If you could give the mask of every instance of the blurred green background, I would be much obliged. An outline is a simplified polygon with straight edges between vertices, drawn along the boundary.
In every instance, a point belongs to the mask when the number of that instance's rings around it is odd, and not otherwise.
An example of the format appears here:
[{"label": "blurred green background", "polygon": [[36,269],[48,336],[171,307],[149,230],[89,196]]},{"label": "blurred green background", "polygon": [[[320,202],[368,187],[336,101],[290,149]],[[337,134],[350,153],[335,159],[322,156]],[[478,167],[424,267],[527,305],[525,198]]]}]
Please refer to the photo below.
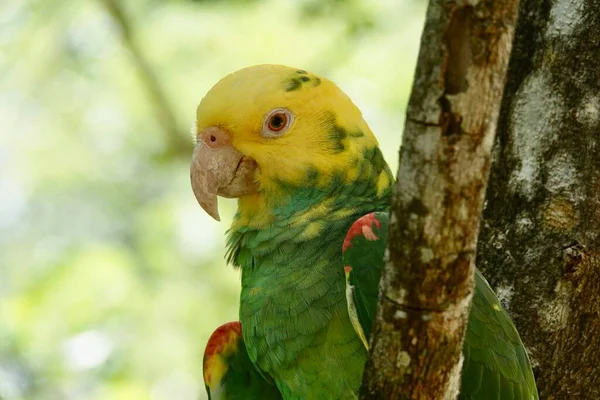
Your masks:
[{"label": "blurred green background", "polygon": [[201,361],[205,343],[216,326],[237,318],[239,273],[224,264],[224,233],[234,212],[235,202],[221,200],[223,223],[218,224],[203,213],[190,190],[188,166],[192,145],[190,130],[198,101],[217,80],[236,69],[259,63],[277,63],[305,69],[331,78],[356,101],[380,141],[386,158],[395,171],[405,106],[408,98],[426,6],[423,0],[334,1],[312,0],[286,1],[98,0],[2,0],[0,10],[0,399],[187,399],[205,398]]}]

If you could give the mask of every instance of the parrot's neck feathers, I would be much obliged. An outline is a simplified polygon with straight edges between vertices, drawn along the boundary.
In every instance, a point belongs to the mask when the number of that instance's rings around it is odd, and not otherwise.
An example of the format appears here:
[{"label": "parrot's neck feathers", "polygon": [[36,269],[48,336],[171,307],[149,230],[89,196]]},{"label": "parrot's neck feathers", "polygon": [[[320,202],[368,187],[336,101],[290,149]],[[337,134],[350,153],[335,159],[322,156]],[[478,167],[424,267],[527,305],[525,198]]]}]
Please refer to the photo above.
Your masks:
[{"label": "parrot's neck feathers", "polygon": [[232,225],[232,230],[249,228],[256,229],[266,229],[284,224],[294,225],[297,219],[316,221],[327,217],[329,213],[343,209],[342,214],[364,203],[372,204],[390,195],[393,176],[379,148],[375,146],[364,150],[361,159],[355,159],[353,164],[349,167],[337,170],[330,170],[313,167],[305,169],[302,179],[292,182],[277,179],[262,188],[259,192],[241,197],[238,201],[238,209]]},{"label": "parrot's neck feathers", "polygon": [[363,214],[388,207],[393,181],[393,176],[378,147],[374,147],[364,152],[364,156],[349,171],[329,173],[326,177],[314,169],[307,171],[305,181],[298,183],[278,182],[277,189],[269,192],[262,191],[239,199],[238,210],[229,232],[227,260],[235,266],[251,265],[255,257],[272,250],[281,244],[295,243],[304,246],[325,236],[329,237],[333,232],[343,238],[345,231],[355,219]]}]

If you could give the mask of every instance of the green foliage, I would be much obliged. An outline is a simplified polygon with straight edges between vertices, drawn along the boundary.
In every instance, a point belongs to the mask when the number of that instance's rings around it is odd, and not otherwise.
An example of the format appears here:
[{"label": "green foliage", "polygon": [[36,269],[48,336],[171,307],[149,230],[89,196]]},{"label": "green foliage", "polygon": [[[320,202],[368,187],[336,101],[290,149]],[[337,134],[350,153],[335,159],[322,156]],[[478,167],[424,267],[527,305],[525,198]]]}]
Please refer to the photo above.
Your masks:
[{"label": "green foliage", "polygon": [[[216,326],[238,317],[239,275],[223,261],[227,223],[215,224],[197,205],[189,185],[190,127],[199,98],[222,76],[241,67],[264,62],[287,64],[326,75],[338,83],[355,101],[382,142],[385,156],[395,168],[405,105],[412,76],[424,12],[422,2],[372,2],[348,1],[317,2],[249,1],[116,1],[123,9],[126,31],[108,10],[109,1],[6,0],[0,7],[0,300],[0,399],[193,399],[204,394],[201,361],[205,343]],[[223,221],[231,221],[235,203],[221,200]],[[140,69],[140,55],[151,72]],[[171,122],[163,114],[169,112],[174,116]]]}]

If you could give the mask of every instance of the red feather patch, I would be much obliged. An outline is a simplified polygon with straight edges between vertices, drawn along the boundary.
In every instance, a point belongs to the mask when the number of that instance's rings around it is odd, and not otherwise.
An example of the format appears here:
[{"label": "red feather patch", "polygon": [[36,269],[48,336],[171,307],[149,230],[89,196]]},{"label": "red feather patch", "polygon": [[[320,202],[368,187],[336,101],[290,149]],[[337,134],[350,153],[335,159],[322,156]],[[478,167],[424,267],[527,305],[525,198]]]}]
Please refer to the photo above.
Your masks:
[{"label": "red feather patch", "polygon": [[352,244],[352,240],[356,237],[360,235],[364,236],[367,240],[372,241],[380,239],[374,234],[372,227],[374,223],[378,229],[381,225],[380,221],[376,218],[375,213],[369,213],[356,220],[350,228],[344,240],[342,248],[343,252],[347,250]]},{"label": "red feather patch", "polygon": [[203,361],[205,369],[205,374],[208,373],[207,379],[210,377],[210,373],[207,369],[208,362],[213,356],[221,354],[231,343],[236,341],[242,334],[240,321],[234,321],[222,325],[215,330],[210,337],[206,346]]}]

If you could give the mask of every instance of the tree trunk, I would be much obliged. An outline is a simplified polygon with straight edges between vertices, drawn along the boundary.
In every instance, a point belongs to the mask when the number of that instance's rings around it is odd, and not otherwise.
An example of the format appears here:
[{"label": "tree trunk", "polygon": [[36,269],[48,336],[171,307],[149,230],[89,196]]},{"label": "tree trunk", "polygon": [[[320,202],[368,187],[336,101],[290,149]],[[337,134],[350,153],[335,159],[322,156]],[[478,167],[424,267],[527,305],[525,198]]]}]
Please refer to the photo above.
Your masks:
[{"label": "tree trunk", "polygon": [[362,399],[452,399],[458,394],[462,361],[462,345],[473,287],[474,260],[481,213],[491,158],[491,151],[514,30],[518,0],[474,0],[468,1],[432,0],[429,5],[412,95],[408,110],[397,183],[392,208],[389,250],[380,285],[378,312],[371,339],[371,354],[365,370],[361,395]]},{"label": "tree trunk", "polygon": [[505,89],[477,259],[477,265],[484,273],[511,314],[530,353],[541,399],[600,399],[600,69],[597,64],[600,53],[600,2],[596,0],[532,0],[521,2],[518,25]]}]

